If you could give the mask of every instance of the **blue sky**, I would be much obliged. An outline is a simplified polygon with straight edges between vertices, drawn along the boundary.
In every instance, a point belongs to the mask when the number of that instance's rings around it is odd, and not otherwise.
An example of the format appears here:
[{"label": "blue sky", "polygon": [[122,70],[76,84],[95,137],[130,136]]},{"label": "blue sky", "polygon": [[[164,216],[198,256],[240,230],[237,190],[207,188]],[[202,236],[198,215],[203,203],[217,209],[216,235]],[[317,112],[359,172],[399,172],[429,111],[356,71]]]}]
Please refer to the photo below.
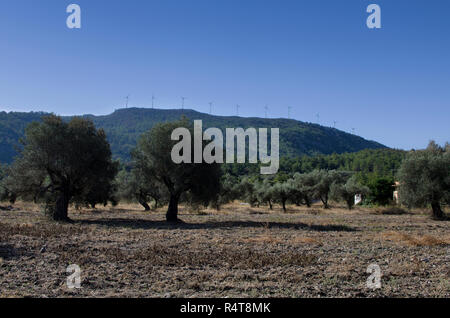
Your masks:
[{"label": "blue sky", "polygon": [[[336,128],[363,136],[397,148],[424,148],[431,138],[442,144],[450,139],[450,0],[371,0],[291,0],[130,0],[126,1],[86,0],[0,0],[0,110],[15,111],[43,110],[60,114],[107,114],[125,106],[125,96],[130,94],[129,105],[133,107],[150,107],[152,93],[156,96],[155,105],[159,108],[180,108],[182,95],[186,97],[185,107],[204,112],[209,112],[208,102],[214,101],[213,114],[233,116],[239,103],[241,116],[264,116],[264,106],[269,105],[268,117],[286,117],[291,106],[291,117],[302,121],[317,122],[330,127],[337,120]],[[82,30],[71,30],[66,27],[66,7],[72,3],[79,4],[82,10]],[[381,6],[382,29],[371,30],[366,27],[366,7],[373,2]]]}]

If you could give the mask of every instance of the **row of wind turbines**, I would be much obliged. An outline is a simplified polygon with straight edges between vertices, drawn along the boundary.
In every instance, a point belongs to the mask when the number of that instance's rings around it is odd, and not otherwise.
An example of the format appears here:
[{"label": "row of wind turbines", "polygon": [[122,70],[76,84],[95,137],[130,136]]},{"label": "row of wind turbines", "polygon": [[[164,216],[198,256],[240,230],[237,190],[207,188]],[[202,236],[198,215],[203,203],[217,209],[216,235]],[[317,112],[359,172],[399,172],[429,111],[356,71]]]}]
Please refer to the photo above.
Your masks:
[{"label": "row of wind turbines", "polygon": [[[186,97],[182,96],[181,99],[181,109],[184,110]],[[209,108],[209,114],[212,115],[213,102],[208,102]],[[124,108],[128,108],[129,100],[130,98],[130,94],[125,97],[126,103]],[[291,119],[291,112],[292,108],[293,107],[289,106],[287,107],[288,113],[288,119]],[[239,116],[239,111],[242,105],[236,104],[236,116]],[[152,94],[151,101],[152,99],[151,106],[153,110],[154,108],[154,104],[156,97]],[[265,118],[268,118],[268,112],[269,108],[267,104],[264,108],[265,112]],[[318,113],[316,114],[317,124],[321,123],[320,122],[320,114]],[[337,121],[333,121],[333,128],[336,128]],[[355,134],[355,128],[351,128],[352,130],[352,134]]]}]

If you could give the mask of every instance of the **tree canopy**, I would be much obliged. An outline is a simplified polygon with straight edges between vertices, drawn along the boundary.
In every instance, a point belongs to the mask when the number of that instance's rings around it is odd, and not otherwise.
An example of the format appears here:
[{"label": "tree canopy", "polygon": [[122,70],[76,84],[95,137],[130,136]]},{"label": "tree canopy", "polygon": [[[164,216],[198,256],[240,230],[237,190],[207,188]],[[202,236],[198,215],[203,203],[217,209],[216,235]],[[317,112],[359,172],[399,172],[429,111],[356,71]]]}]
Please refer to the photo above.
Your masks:
[{"label": "tree canopy", "polygon": [[362,195],[367,195],[370,191],[368,187],[360,184],[355,176],[351,176],[345,183],[334,183],[331,188],[331,197],[336,200],[340,200],[341,199],[345,201],[347,205],[348,209],[352,209],[355,203],[355,195],[359,194]]},{"label": "tree canopy", "polygon": [[11,194],[6,184],[7,176],[7,166],[5,165],[1,165],[0,163],[0,201],[4,201],[8,199],[12,200],[11,195]]},{"label": "tree canopy", "polygon": [[[146,179],[153,179],[165,186],[169,194],[169,203],[166,215],[166,220],[170,222],[178,222],[178,204],[182,195],[189,195],[189,201],[207,204],[215,199],[220,191],[220,186],[221,172],[220,165],[215,163],[209,164],[204,162],[200,163],[174,163],[171,157],[172,149],[178,141],[171,140],[172,132],[177,128],[183,127],[188,129],[193,137],[193,125],[186,119],[184,118],[178,121],[158,124],[140,138],[138,145],[132,154],[134,164],[145,173]],[[191,154],[193,157],[194,153],[192,148]],[[190,162],[195,162],[192,157]]]},{"label": "tree canopy", "polygon": [[54,220],[68,220],[68,206],[73,199],[81,200],[91,204],[107,200],[110,193],[110,184],[114,178],[118,168],[118,163],[112,161],[110,147],[103,129],[97,130],[91,120],[75,117],[69,122],[64,122],[59,116],[51,115],[43,118],[42,122],[33,122],[27,127],[20,155],[12,165],[8,183],[13,192],[19,196],[26,198],[33,197],[34,200],[44,200],[46,204],[46,210]]},{"label": "tree canopy", "polygon": [[448,204],[450,201],[450,145],[447,143],[445,147],[441,147],[432,140],[425,150],[412,151],[408,154],[399,171],[399,198],[401,202],[409,207],[424,207],[431,204],[433,215],[437,218],[442,218],[444,214],[441,208],[441,204]]}]

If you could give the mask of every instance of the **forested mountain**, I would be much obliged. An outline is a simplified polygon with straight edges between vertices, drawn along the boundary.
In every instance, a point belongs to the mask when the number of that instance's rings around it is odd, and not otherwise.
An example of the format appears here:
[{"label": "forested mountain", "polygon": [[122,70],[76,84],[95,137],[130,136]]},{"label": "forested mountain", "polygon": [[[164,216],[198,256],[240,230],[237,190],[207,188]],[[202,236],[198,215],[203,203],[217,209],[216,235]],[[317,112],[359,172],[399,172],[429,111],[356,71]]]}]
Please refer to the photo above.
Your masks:
[{"label": "forested mountain", "polygon": [[[351,171],[366,176],[394,177],[399,169],[404,158],[405,158],[408,151],[385,148],[379,149],[367,149],[356,152],[336,154],[338,153],[328,154],[304,155],[293,157],[280,157],[280,163],[279,174],[290,175],[297,173],[308,173],[314,170],[330,170]],[[225,165],[224,169],[228,173],[235,176],[255,175],[259,175],[259,165],[247,164],[243,164]]]},{"label": "forested mountain", "polygon": [[[114,157],[128,162],[130,152],[135,146],[137,140],[142,133],[151,128],[157,123],[177,120],[183,115],[192,120],[196,119],[203,120],[204,129],[208,127],[227,128],[247,127],[264,128],[280,128],[280,152],[281,156],[294,157],[304,155],[356,152],[365,149],[374,149],[387,148],[383,145],[336,129],[289,119],[276,119],[248,118],[233,116],[216,116],[202,113],[192,110],[173,110],[137,108],[118,109],[110,115],[101,116],[85,115],[84,117],[91,118],[97,127],[104,129],[111,146]],[[0,162],[10,163],[16,153],[15,148],[20,146],[19,140],[23,135],[25,127],[31,122],[39,120],[46,113],[38,112],[23,113],[13,112],[0,112]]]},{"label": "forested mountain", "polygon": [[341,170],[368,173],[372,173],[384,176],[394,176],[401,164],[407,153],[406,151],[393,149],[366,149],[358,152],[326,155],[321,154],[313,156],[304,156],[292,158],[287,157],[281,158],[280,166],[282,171],[303,173],[312,171],[316,169],[333,170]]}]

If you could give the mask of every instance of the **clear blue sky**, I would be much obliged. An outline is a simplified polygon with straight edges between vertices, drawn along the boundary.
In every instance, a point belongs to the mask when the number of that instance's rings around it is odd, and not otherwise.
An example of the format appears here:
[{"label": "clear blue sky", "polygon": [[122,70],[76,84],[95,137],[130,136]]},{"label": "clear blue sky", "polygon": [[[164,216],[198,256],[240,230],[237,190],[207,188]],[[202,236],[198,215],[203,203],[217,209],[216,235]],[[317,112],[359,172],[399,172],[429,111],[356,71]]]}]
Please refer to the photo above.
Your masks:
[{"label": "clear blue sky", "polygon": [[[186,107],[205,112],[209,110],[208,102],[214,101],[213,114],[233,116],[239,103],[241,116],[264,116],[264,106],[268,104],[270,117],[287,117],[288,106],[292,106],[291,117],[302,121],[317,122],[316,113],[320,114],[319,124],[330,126],[337,120],[336,127],[378,141],[392,147],[407,149],[425,147],[431,138],[442,144],[450,139],[450,0],[328,0],[140,0],[116,1],[96,0],[0,0],[0,110],[15,111],[43,110],[64,115],[89,113],[106,114],[124,106],[126,95],[130,94],[130,107],[150,107],[152,94],[156,95],[155,105],[160,108],[180,108],[181,96],[186,96]],[[380,4],[382,12],[382,30],[371,30],[366,27],[366,6],[371,3]],[[80,4],[82,11],[82,30],[71,30],[66,27],[66,7],[71,3]]]}]

